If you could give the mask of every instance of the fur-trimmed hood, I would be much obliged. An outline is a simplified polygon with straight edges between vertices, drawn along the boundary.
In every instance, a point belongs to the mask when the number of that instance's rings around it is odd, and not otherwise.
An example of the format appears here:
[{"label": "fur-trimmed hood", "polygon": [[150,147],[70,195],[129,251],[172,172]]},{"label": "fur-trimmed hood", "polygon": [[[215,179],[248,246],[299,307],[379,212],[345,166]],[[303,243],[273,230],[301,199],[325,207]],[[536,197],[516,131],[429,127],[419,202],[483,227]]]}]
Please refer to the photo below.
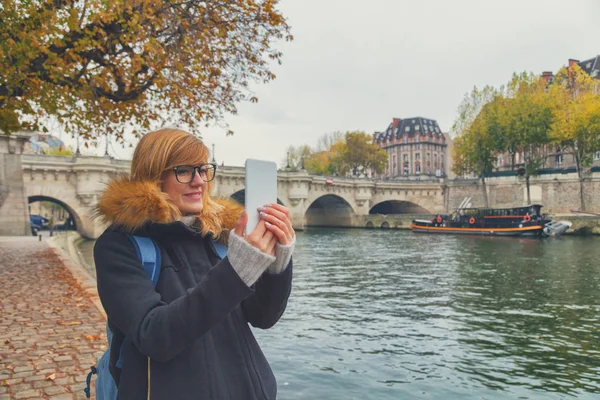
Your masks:
[{"label": "fur-trimmed hood", "polygon": [[[160,190],[160,181],[134,181],[127,177],[121,177],[111,181],[100,197],[94,213],[96,218],[129,232],[133,232],[150,224],[167,224],[178,221],[182,221],[182,216],[180,211],[166,194]],[[215,239],[226,240],[229,232],[235,225],[243,210],[242,206],[232,199],[220,198],[211,198],[217,204],[216,217],[222,230],[216,232],[212,232]],[[201,229],[205,216],[204,211],[199,215],[194,227]]]}]

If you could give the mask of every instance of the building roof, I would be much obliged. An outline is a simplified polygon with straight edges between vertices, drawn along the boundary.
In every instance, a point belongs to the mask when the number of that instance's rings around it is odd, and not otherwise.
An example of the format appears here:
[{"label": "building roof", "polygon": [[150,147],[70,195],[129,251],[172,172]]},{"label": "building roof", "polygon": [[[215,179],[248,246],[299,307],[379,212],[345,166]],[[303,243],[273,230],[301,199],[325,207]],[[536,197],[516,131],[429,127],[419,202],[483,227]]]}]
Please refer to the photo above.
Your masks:
[{"label": "building roof", "polygon": [[595,57],[587,60],[582,61],[578,63],[581,69],[583,70],[592,77],[598,79],[600,79],[600,55],[599,55]]},{"label": "building roof", "polygon": [[375,132],[374,137],[375,142],[379,143],[383,141],[402,137],[405,133],[411,138],[417,135],[429,137],[437,137],[444,136],[436,120],[418,117],[404,119],[394,118],[387,128],[387,129],[381,132]]}]

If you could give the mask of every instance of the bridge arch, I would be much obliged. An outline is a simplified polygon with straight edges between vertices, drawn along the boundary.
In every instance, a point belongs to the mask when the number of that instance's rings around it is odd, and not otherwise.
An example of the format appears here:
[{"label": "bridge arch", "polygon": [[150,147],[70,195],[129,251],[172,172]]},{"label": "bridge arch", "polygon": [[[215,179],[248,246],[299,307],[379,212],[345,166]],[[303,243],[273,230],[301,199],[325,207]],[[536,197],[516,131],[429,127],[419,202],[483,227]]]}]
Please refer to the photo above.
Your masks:
[{"label": "bridge arch", "polygon": [[352,222],[356,214],[352,207],[343,197],[333,194],[327,194],[319,197],[310,204],[305,213],[306,226],[311,227],[349,227],[353,226]]},{"label": "bridge arch", "polygon": [[67,190],[61,191],[59,186],[52,188],[50,184],[36,187],[37,190],[31,190],[31,188],[26,192],[28,205],[37,201],[48,201],[60,205],[68,212],[72,219],[76,230],[82,237],[94,239],[98,237],[105,227],[94,221],[91,212],[92,203],[95,203],[95,196],[89,196],[84,198],[84,202],[81,201],[80,196],[76,196]]},{"label": "bridge arch", "polygon": [[393,200],[386,200],[388,201],[383,201],[375,205],[369,210],[369,214],[384,214],[388,215],[393,214],[430,214],[431,212],[423,207],[415,203],[409,201]]},{"label": "bridge arch", "polygon": [[31,205],[32,203],[44,201],[49,202],[56,204],[66,210],[69,215],[69,217],[73,223],[75,230],[80,231],[80,227],[83,225],[80,217],[73,207],[66,203],[62,201],[55,198],[41,195],[28,196],[28,204]]}]

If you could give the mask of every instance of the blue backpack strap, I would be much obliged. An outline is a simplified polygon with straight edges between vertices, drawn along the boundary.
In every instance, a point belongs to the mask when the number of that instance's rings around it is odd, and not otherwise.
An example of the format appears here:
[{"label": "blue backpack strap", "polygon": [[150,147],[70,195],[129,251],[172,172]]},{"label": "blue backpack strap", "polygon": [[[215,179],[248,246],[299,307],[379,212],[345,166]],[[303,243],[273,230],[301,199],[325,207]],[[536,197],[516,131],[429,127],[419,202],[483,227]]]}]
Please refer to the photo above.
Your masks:
[{"label": "blue backpack strap", "polygon": [[[100,400],[108,399],[113,400],[117,398],[117,389],[114,381],[110,375],[109,368],[110,346],[112,343],[112,333],[107,323],[107,333],[109,348],[102,356],[97,364],[97,368],[92,365],[91,370],[86,379],[87,386],[83,389],[88,399],[91,395],[90,385],[91,383],[91,378],[93,374],[98,374],[98,378],[96,381],[96,398]],[[135,250],[144,270],[152,282],[154,287],[156,287],[160,274],[161,262],[161,256],[159,246],[151,239],[146,237],[134,236],[129,237],[134,246]],[[122,369],[123,359],[123,345],[121,345],[120,354],[115,366]]]},{"label": "blue backpack strap", "polygon": [[[135,236],[130,236],[130,239],[134,245],[136,252],[144,270],[152,282],[154,287],[156,287],[160,274],[161,258],[160,249],[153,240],[147,237]],[[123,360],[124,357],[123,352],[125,346],[122,345],[120,350],[119,357],[116,363],[116,367],[122,368]]]},{"label": "blue backpack strap", "polygon": [[160,275],[161,257],[160,250],[154,241],[148,237],[134,236],[130,236],[130,239],[134,245],[137,254],[142,264],[142,266],[148,276],[152,281],[155,288]]},{"label": "blue backpack strap", "polygon": [[217,252],[217,253],[221,259],[225,258],[225,257],[227,254],[227,246],[224,244],[220,242],[216,241],[213,240],[212,242],[214,247]]}]

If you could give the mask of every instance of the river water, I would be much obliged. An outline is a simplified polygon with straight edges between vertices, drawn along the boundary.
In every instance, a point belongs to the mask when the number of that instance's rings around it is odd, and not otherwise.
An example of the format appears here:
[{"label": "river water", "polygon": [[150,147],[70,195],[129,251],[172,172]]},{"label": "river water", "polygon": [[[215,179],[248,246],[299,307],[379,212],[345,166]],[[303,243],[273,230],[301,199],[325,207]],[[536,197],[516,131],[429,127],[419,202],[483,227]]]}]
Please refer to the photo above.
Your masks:
[{"label": "river water", "polygon": [[[416,234],[407,231],[313,229],[298,233],[293,291],[286,314],[275,327],[267,331],[254,331],[278,379],[280,399],[600,399],[600,238],[568,237],[541,239],[496,238]],[[81,244],[81,251],[89,259],[93,242]]]}]

